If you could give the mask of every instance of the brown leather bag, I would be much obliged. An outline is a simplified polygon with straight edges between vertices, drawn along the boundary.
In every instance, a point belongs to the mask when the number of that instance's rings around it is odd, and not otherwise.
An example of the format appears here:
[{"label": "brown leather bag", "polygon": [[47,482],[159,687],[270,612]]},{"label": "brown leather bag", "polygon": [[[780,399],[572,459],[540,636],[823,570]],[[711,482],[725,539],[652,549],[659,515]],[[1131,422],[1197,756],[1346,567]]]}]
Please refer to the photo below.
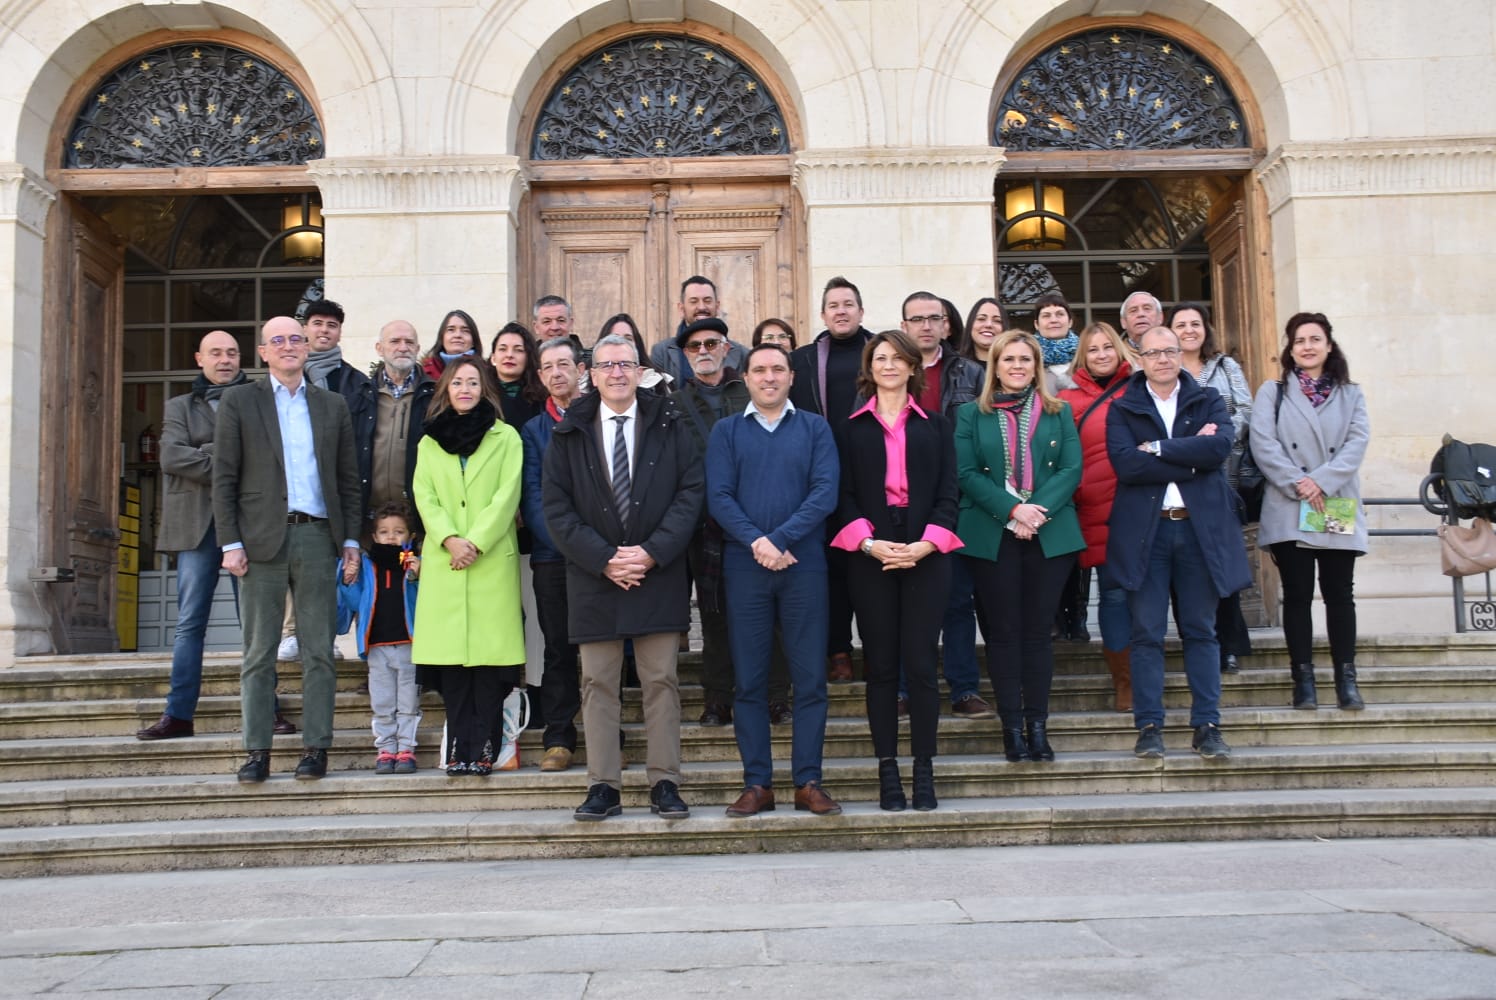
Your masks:
[{"label": "brown leather bag", "polygon": [[1483,574],[1496,569],[1496,531],[1489,520],[1477,517],[1468,528],[1458,524],[1442,524],[1437,528],[1441,546],[1442,574],[1453,577],[1463,577]]}]

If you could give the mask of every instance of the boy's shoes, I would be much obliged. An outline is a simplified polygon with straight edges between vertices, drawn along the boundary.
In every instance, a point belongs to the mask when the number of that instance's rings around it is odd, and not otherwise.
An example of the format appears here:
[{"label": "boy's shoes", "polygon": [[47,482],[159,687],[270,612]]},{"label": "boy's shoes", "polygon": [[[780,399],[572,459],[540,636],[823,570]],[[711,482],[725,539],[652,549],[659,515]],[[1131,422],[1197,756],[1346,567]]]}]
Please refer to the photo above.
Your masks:
[{"label": "boy's shoes", "polygon": [[478,760],[468,764],[468,774],[478,776],[487,776],[491,774],[493,770],[493,762],[489,757],[485,756]]},{"label": "boy's shoes", "polygon": [[410,750],[404,750],[395,755],[394,768],[394,773],[401,774],[411,774],[416,773],[418,769],[414,752]]},{"label": "boy's shoes", "polygon": [[454,758],[445,765],[445,773],[451,777],[464,776],[470,773],[469,766],[466,762],[459,761]]},{"label": "boy's shoes", "polygon": [[395,754],[385,751],[380,751],[377,756],[374,770],[376,774],[395,774],[397,758]]}]

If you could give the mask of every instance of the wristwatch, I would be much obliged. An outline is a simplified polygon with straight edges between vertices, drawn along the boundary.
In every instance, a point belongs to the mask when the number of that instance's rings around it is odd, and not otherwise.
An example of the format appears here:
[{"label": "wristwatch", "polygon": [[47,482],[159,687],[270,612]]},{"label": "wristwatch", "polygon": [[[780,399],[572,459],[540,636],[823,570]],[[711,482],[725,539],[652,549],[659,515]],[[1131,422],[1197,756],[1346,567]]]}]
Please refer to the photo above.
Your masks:
[{"label": "wristwatch", "polygon": [[873,547],[874,541],[870,536],[862,542],[859,547],[860,552],[865,555],[870,555]]},{"label": "wristwatch", "polygon": [[1157,440],[1148,442],[1147,447],[1147,451],[1154,456],[1161,456],[1161,443]]}]

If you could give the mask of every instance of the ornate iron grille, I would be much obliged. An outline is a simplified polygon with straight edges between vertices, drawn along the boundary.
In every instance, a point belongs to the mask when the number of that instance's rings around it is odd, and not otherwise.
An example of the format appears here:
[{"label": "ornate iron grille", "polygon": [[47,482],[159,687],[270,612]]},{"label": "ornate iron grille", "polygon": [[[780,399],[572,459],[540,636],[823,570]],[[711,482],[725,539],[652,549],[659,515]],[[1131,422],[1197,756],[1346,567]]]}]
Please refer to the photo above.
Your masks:
[{"label": "ornate iron grille", "polygon": [[64,167],[102,169],[195,166],[205,167],[298,165],[325,155],[321,126],[308,99],[291,79],[257,56],[229,46],[199,43],[168,46],[129,61],[106,79],[76,119],[68,135]]},{"label": "ornate iron grille", "polygon": [[1222,149],[1247,147],[1249,142],[1238,101],[1212,66],[1174,40],[1144,30],[1116,28],[1093,31],[1063,39],[1027,65],[1010,86],[999,108],[993,136],[993,143],[1013,151],[1128,149]]},{"label": "ornate iron grille", "polygon": [[790,151],[783,116],[760,79],[718,47],[684,36],[651,35],[623,39],[591,54],[561,80],[545,102],[533,136],[530,156],[537,160],[643,157],[689,157],[780,154]]}]

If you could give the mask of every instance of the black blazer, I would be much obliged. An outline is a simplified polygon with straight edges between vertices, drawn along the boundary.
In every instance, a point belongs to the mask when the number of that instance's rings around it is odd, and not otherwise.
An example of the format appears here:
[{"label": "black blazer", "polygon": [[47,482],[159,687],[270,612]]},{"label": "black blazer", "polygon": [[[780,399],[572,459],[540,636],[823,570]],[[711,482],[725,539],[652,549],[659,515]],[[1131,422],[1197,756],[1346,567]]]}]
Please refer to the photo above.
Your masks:
[{"label": "black blazer", "polygon": [[[958,494],[953,432],[947,418],[937,413],[921,418],[918,412],[911,409],[906,425],[906,469],[909,491],[906,521],[907,541],[918,541],[927,525],[933,524],[955,533],[958,514]],[[887,508],[885,485],[887,461],[883,427],[871,410],[850,418],[837,440],[842,467],[840,500],[835,519],[838,530],[862,517],[874,524],[874,538],[895,539]]]}]

